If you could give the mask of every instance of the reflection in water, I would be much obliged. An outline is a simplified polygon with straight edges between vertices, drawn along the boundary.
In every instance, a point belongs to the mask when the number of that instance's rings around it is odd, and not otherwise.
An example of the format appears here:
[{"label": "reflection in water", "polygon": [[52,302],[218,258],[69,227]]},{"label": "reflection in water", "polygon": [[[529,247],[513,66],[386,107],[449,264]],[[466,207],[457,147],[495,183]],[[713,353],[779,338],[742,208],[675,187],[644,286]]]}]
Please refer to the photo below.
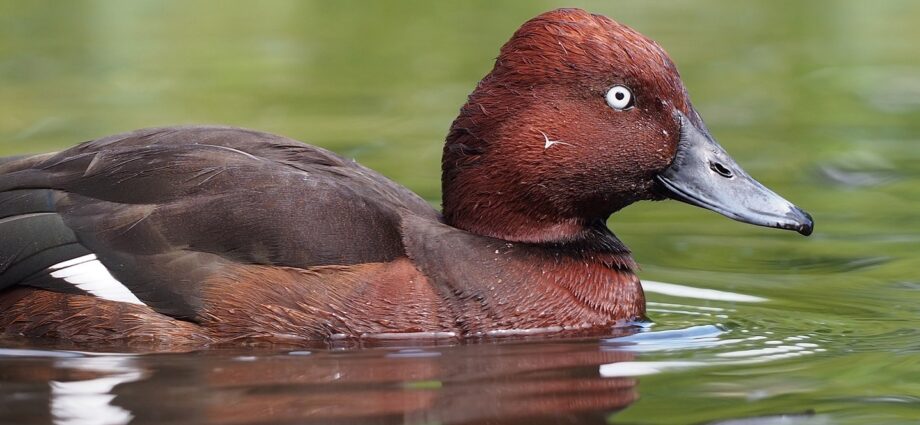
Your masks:
[{"label": "reflection in water", "polygon": [[49,384],[51,388],[50,407],[54,423],[58,425],[80,425],[87,424],[110,425],[121,425],[129,423],[134,416],[127,409],[111,404],[115,396],[112,391],[117,385],[140,380],[145,377],[145,373],[135,365],[134,359],[130,357],[83,357],[63,359],[56,362],[55,367],[62,369],[68,369],[84,377],[77,380],[52,380]]},{"label": "reflection in water", "polygon": [[816,343],[796,341],[809,340],[808,336],[790,337],[784,341],[770,340],[761,335],[730,339],[717,338],[724,332],[713,326],[702,326],[675,331],[651,332],[630,337],[608,340],[618,349],[644,353],[664,351],[695,350],[725,346],[729,348],[746,347],[740,350],[717,352],[709,357],[698,360],[628,361],[602,365],[600,371],[603,377],[628,377],[654,374],[681,369],[701,367],[754,364],[796,357],[826,351]]},{"label": "reflection in water", "polygon": [[[603,340],[602,347],[636,353],[658,353],[676,358],[653,361],[626,361],[602,365],[599,370],[602,377],[630,377],[663,373],[694,368],[754,364],[801,356],[826,351],[817,344],[809,341],[813,335],[792,335],[779,340],[773,337],[773,332],[754,326],[749,329],[730,329],[723,325],[706,324],[679,329],[643,332],[633,335]],[[644,281],[645,291],[687,299],[742,303],[759,303],[769,301],[764,298],[749,295],[653,281]],[[730,307],[698,306],[673,303],[648,302],[649,314],[667,314],[671,316],[711,320],[717,323],[727,319],[736,310]],[[704,349],[709,355],[701,357],[696,353]],[[690,358],[682,358],[680,353],[690,351]]]},{"label": "reflection in water", "polygon": [[[649,302],[649,313],[678,323],[703,323],[676,329],[655,330],[659,325],[644,322],[620,330],[621,336],[600,339],[536,340],[529,343],[506,339],[482,339],[479,343],[443,346],[391,341],[375,348],[356,349],[331,347],[286,352],[230,349],[214,349],[183,354],[109,355],[27,349],[0,349],[0,375],[5,387],[21,388],[0,401],[0,412],[18,398],[36,398],[42,385],[48,389],[45,408],[54,424],[198,423],[407,423],[411,424],[512,423],[605,423],[638,398],[636,377],[708,368],[757,364],[822,352],[820,339],[809,333],[778,336],[758,325],[740,322],[735,310],[745,302],[757,305],[766,299],[742,294],[652,282],[653,291],[669,294],[668,302]],[[750,401],[795,389],[779,388],[741,393]],[[712,387],[713,394],[738,394],[738,387]],[[742,419],[758,423],[788,416]],[[33,413],[43,407],[32,404]],[[13,367],[19,362],[28,367]]]},{"label": "reflection in water", "polygon": [[[816,343],[810,341],[813,335],[794,335],[776,339],[773,332],[754,326],[749,329],[732,330],[722,325],[700,325],[680,329],[644,332],[633,335],[602,340],[602,347],[636,353],[658,353],[677,357],[654,361],[626,361],[602,365],[599,370],[602,377],[630,377],[663,373],[693,368],[753,364],[791,358],[826,351]],[[756,303],[768,301],[763,298],[742,294],[704,289],[666,283],[652,282],[653,292],[693,299]],[[709,319],[715,322],[729,318],[728,314],[736,310],[726,307],[698,306],[670,303],[648,302],[649,314],[664,313],[669,315]],[[681,352],[689,351],[692,358],[681,358]],[[702,357],[697,353],[706,349],[707,356]]]},{"label": "reflection in water", "polygon": [[569,416],[573,417],[592,416],[597,417],[630,404],[636,397],[633,389],[635,381],[628,379],[603,379],[596,373],[599,365],[632,359],[632,354],[618,351],[602,351],[594,344],[482,344],[451,347],[377,349],[364,352],[316,352],[309,356],[280,355],[264,357],[253,363],[223,361],[201,378],[210,393],[229,398],[234,402],[211,406],[206,415],[208,421],[243,423],[261,421],[269,414],[276,423],[309,419],[320,422],[376,419],[388,423],[474,423],[486,420],[523,421],[538,417]]},{"label": "reflection in water", "polygon": [[727,331],[717,326],[711,325],[703,325],[682,329],[653,332],[653,331],[624,337],[607,339],[603,342],[616,349],[634,352],[649,352],[683,350],[695,350],[736,343],[738,339],[720,339]]},{"label": "reflection in water", "polygon": [[[196,423],[406,423],[410,424],[513,423],[604,423],[638,398],[635,376],[674,373],[692,369],[756,364],[824,351],[810,334],[774,338],[771,331],[709,324],[656,332],[651,324],[638,333],[614,338],[523,342],[504,341],[450,346],[394,346],[359,350],[335,349],[281,352],[216,349],[184,354],[105,355],[33,350],[4,350],[3,382],[15,385],[51,385],[47,398],[54,424]],[[733,311],[730,307],[694,306],[669,303],[665,306],[672,311],[717,315]],[[748,401],[771,395],[754,391],[744,394]],[[725,387],[712,389],[724,394],[739,390]],[[31,367],[9,369],[17,361]],[[768,418],[750,418],[753,424]],[[9,395],[0,406],[12,402]]]},{"label": "reflection in water", "polygon": [[[55,424],[222,423],[414,423],[555,423],[561,418],[568,422],[602,422],[604,417],[631,404],[637,397],[634,380],[627,378],[605,378],[597,372],[602,365],[632,360],[633,353],[599,347],[594,340],[575,340],[564,342],[516,342],[471,344],[448,347],[398,347],[357,350],[327,350],[284,352],[211,350],[178,355],[91,355],[68,353],[66,358],[36,357],[37,349],[25,356],[5,358],[0,373],[5,388],[21,387],[19,393],[37,397],[50,384],[45,406]],[[16,394],[10,393],[0,398],[0,412],[15,404]],[[41,403],[29,407],[29,419],[17,423],[30,423],[42,409]],[[28,368],[12,367],[17,361]]]}]

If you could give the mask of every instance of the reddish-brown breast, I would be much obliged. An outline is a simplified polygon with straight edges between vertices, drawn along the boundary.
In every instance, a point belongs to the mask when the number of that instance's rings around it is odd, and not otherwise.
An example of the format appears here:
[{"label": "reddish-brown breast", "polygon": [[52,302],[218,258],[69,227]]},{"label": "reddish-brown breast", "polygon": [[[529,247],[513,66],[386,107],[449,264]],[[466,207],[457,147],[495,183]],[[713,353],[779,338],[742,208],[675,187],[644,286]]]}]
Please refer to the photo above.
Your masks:
[{"label": "reddish-brown breast", "polygon": [[[337,339],[444,338],[514,335],[542,332],[606,330],[623,320],[641,318],[644,312],[644,300],[639,282],[634,274],[606,263],[560,256],[538,263],[533,261],[525,247],[502,246],[489,259],[479,258],[474,262],[463,262],[469,255],[457,255],[459,263],[447,264],[454,259],[425,256],[415,260],[439,269],[424,273],[406,257],[387,263],[373,263],[342,267],[319,267],[307,270],[254,266],[236,266],[206,283],[206,304],[197,321],[218,340],[295,344],[306,339],[333,340]],[[429,254],[437,255],[438,247],[429,247]]]}]

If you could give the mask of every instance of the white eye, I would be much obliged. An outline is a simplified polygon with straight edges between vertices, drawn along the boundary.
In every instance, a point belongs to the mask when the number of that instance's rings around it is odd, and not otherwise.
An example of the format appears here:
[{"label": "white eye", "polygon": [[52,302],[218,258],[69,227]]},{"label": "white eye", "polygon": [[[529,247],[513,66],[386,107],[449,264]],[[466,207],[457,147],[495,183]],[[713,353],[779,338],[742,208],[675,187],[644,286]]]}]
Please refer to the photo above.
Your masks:
[{"label": "white eye", "polygon": [[633,96],[630,90],[624,86],[618,85],[609,89],[605,96],[606,101],[609,106],[617,110],[624,110],[632,107],[634,102]]}]

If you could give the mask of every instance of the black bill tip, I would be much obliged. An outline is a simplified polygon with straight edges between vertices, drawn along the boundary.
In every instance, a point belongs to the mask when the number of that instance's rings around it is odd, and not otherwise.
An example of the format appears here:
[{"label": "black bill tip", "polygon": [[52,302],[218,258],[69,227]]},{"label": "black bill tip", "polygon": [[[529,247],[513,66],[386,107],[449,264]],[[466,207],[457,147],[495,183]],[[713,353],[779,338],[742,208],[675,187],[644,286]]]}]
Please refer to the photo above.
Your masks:
[{"label": "black bill tip", "polygon": [[812,216],[807,212],[796,207],[794,210],[796,215],[795,220],[799,223],[792,229],[804,236],[810,236],[813,232],[814,226],[814,222]]}]

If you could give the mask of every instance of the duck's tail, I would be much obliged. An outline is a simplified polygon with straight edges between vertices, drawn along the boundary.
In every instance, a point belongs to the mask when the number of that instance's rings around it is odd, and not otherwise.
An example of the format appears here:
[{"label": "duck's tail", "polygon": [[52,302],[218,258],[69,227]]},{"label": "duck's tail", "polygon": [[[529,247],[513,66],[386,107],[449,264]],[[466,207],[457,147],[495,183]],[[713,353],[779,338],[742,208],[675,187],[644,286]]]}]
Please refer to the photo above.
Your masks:
[{"label": "duck's tail", "polygon": [[13,171],[16,171],[23,168],[26,168],[51,156],[47,154],[41,155],[22,155],[16,156],[0,157],[0,175]]},{"label": "duck's tail", "polygon": [[[33,188],[0,191],[0,290],[9,286],[27,282],[31,285],[40,287],[47,282],[48,268],[61,262],[90,254],[77,240],[73,232],[64,224],[61,216],[57,214],[54,202],[54,194],[52,189]],[[0,157],[0,186],[19,171],[27,168],[43,159],[43,155],[30,156]]]},{"label": "duck's tail", "polygon": [[0,157],[0,165],[2,165],[6,163],[16,161],[24,158],[28,156],[24,155],[23,155],[21,156]]}]

